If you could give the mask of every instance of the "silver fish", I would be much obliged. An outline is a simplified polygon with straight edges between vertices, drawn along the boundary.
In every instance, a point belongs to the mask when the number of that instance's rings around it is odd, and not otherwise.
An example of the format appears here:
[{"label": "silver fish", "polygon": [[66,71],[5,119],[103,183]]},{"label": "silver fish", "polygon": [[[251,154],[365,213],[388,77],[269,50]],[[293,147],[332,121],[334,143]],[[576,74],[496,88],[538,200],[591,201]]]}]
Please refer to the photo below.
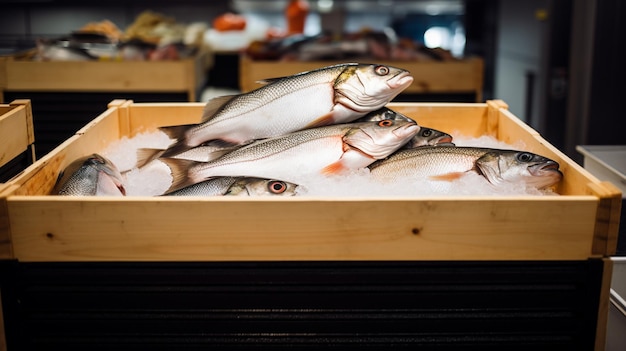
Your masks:
[{"label": "silver fish", "polygon": [[365,167],[375,161],[386,157],[398,149],[419,131],[419,126],[413,121],[400,121],[384,120],[375,122],[348,123],[307,129],[272,138],[263,139],[237,149],[211,162],[201,162],[172,158],[160,158],[172,169],[173,183],[166,193],[218,176],[244,176],[271,179],[279,179],[301,185],[304,178],[316,175],[338,174],[346,171]]},{"label": "silver fish", "polygon": [[271,195],[294,196],[298,185],[291,183],[278,180],[249,177],[217,177],[194,184],[173,192],[162,195],[165,196],[266,196]]},{"label": "silver fish", "polygon": [[[419,133],[414,136],[411,140],[404,145],[405,148],[410,148],[431,145],[454,145],[452,142],[453,138],[450,134],[434,129],[423,126],[421,126]],[[414,120],[403,114],[388,108],[389,107],[384,107],[375,111],[371,112],[356,121],[379,121],[384,119],[401,120]]]},{"label": "silver fish", "polygon": [[124,180],[117,167],[109,160],[98,154],[93,154],[78,159],[74,161],[63,170],[59,175],[56,183],[52,191],[52,195],[96,196],[125,196]]},{"label": "silver fish", "polygon": [[208,102],[203,112],[202,122],[195,124],[160,127],[168,136],[176,141],[163,153],[162,157],[169,157],[211,140],[219,140],[227,144],[240,144],[248,141],[278,136],[295,131],[320,126],[350,122],[385,105],[412,83],[413,78],[408,71],[395,67],[371,64],[345,63],[300,73],[290,76],[265,80],[268,84],[246,93],[230,96],[217,97]]},{"label": "silver fish", "polygon": [[519,183],[541,189],[554,185],[562,179],[562,173],[559,169],[559,164],[551,159],[526,151],[473,147],[437,146],[425,146],[417,148],[405,149],[398,151],[386,159],[377,161],[369,166],[371,176],[375,179],[382,181],[399,181],[403,179],[420,179],[446,181],[451,181],[459,178],[469,172],[475,172],[484,176],[487,181],[497,186]]}]

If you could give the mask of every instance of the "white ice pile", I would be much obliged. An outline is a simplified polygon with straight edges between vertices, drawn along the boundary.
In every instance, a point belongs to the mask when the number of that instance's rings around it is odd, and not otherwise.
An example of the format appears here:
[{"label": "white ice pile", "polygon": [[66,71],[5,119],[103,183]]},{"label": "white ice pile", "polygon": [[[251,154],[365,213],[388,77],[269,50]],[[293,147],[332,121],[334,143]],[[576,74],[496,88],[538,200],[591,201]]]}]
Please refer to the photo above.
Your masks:
[{"label": "white ice pile", "polygon": [[[339,197],[362,196],[366,197],[379,196],[426,196],[430,195],[447,196],[470,195],[558,195],[550,190],[541,191],[524,185],[494,188],[483,177],[476,174],[470,174],[452,182],[417,180],[408,180],[391,184],[381,184],[370,179],[367,168],[346,175],[329,177],[316,177],[309,179],[306,186],[298,189],[297,196],[326,196]],[[139,169],[135,167],[137,160],[137,149],[142,148],[153,148],[164,149],[173,142],[161,131],[139,134],[132,138],[123,138],[112,144],[106,149],[102,151],[102,155],[110,159],[126,177],[126,190],[128,196],[153,196],[163,194],[169,187],[172,179],[169,168],[163,162],[155,161]],[[451,131],[456,146],[473,146],[523,150],[526,146],[522,144],[511,145],[500,141],[492,137],[484,136],[476,138],[465,136],[457,132]]]}]

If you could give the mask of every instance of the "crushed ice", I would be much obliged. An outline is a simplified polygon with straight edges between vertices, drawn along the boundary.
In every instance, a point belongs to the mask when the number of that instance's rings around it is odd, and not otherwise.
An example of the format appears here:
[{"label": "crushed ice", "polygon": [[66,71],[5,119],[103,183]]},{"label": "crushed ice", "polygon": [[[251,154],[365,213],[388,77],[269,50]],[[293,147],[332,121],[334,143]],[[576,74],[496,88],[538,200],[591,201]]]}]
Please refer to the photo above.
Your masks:
[{"label": "crushed ice", "polygon": [[[369,178],[369,169],[362,169],[345,175],[328,177],[313,177],[307,181],[306,187],[301,186],[297,191],[297,196],[322,196],[343,197],[358,196],[387,196],[466,195],[558,195],[550,190],[541,190],[521,185],[494,188],[482,176],[472,173],[452,182],[421,180],[408,180],[391,184],[382,184]],[[135,167],[137,160],[137,149],[142,148],[154,148],[165,149],[173,142],[163,133],[158,131],[139,134],[132,138],[123,138],[109,145],[101,154],[111,160],[120,170],[126,178],[126,186],[127,196],[153,196],[163,194],[169,187],[172,179],[169,168],[163,163],[159,161],[154,161],[139,169]],[[454,131],[450,131],[456,146],[471,146],[523,150],[525,145],[521,144],[511,145],[489,136],[473,137],[468,137]]]}]

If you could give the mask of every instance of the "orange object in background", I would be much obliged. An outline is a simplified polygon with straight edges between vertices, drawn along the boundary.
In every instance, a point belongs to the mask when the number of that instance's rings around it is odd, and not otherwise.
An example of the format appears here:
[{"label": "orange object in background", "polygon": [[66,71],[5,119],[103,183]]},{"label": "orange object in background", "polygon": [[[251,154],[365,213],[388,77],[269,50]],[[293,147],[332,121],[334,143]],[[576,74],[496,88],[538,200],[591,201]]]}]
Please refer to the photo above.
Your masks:
[{"label": "orange object in background", "polygon": [[246,20],[243,16],[231,13],[226,13],[219,16],[213,21],[213,28],[219,31],[240,30],[244,30],[246,26]]},{"label": "orange object in background", "polygon": [[285,15],[287,23],[287,35],[300,34],[304,32],[304,27],[305,23],[309,10],[309,5],[307,1],[301,0],[291,0],[285,10]]}]

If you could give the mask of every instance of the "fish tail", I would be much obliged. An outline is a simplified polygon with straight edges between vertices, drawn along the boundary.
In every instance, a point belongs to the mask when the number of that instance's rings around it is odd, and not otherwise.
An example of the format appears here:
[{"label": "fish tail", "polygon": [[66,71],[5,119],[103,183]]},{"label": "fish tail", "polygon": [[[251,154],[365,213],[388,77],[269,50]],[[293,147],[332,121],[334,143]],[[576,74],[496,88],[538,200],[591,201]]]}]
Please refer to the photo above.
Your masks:
[{"label": "fish tail", "polygon": [[143,148],[137,149],[137,160],[136,167],[139,168],[143,167],[152,161],[156,159],[162,155],[165,151],[165,149]]},{"label": "fish tail", "polygon": [[175,156],[192,148],[192,146],[186,144],[186,143],[182,141],[178,141],[171,145],[165,150],[163,152],[159,157],[163,158]]},{"label": "fish tail", "polygon": [[164,193],[166,194],[183,188],[198,183],[191,176],[189,172],[190,168],[199,162],[191,160],[171,158],[161,158],[160,160],[166,164],[170,168],[172,177],[172,183],[169,189]]},{"label": "fish tail", "polygon": [[178,141],[181,141],[186,139],[186,133],[191,127],[198,125],[196,124],[186,124],[188,125],[183,125],[165,126],[159,127],[159,131],[160,130],[166,134],[167,134],[170,139],[174,139]]}]

